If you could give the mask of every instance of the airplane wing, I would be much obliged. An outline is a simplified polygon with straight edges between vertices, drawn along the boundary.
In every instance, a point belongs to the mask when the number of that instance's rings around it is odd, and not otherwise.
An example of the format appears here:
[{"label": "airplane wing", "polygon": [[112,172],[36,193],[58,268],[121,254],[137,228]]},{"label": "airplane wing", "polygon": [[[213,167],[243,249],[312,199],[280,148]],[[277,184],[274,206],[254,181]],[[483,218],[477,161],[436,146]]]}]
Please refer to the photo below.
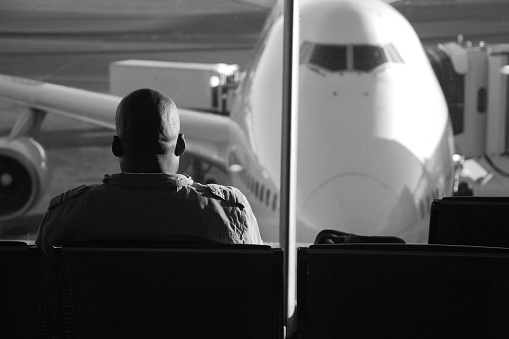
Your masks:
[{"label": "airplane wing", "polygon": [[[114,118],[117,105],[121,99],[120,97],[83,90],[44,82],[4,75],[0,75],[0,99],[45,112],[57,114],[102,127],[115,130]],[[227,162],[231,141],[240,138],[245,139],[239,127],[227,117],[189,110],[179,109],[181,124],[181,130],[185,135],[187,143],[186,151],[222,169],[227,171]]]}]

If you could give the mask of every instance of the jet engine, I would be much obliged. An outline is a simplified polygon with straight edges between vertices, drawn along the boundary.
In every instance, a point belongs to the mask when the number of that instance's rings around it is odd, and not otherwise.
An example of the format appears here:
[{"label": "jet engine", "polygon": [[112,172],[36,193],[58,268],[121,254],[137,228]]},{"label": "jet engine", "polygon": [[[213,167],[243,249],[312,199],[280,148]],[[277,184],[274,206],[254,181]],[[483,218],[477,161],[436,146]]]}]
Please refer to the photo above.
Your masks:
[{"label": "jet engine", "polygon": [[42,146],[33,139],[28,137],[13,138],[0,138],[0,222],[18,217],[25,213],[38,202],[45,190],[49,181],[50,176],[46,154]]}]

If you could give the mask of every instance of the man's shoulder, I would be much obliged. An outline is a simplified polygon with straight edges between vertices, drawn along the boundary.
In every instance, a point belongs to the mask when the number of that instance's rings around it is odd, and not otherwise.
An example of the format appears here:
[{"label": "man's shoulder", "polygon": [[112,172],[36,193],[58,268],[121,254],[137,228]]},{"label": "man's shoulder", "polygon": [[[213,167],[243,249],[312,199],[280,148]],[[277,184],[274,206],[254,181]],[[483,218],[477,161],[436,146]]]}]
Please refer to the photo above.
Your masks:
[{"label": "man's shoulder", "polygon": [[49,209],[51,209],[60,206],[81,196],[85,193],[89,191],[91,189],[99,185],[96,184],[92,185],[87,185],[83,184],[83,185],[78,186],[60,194],[52,198],[49,204]]},{"label": "man's shoulder", "polygon": [[247,203],[247,199],[240,190],[232,186],[225,186],[217,184],[206,184],[206,185],[195,182],[192,186],[199,192],[206,197],[220,200],[232,205],[240,208],[244,208]]}]

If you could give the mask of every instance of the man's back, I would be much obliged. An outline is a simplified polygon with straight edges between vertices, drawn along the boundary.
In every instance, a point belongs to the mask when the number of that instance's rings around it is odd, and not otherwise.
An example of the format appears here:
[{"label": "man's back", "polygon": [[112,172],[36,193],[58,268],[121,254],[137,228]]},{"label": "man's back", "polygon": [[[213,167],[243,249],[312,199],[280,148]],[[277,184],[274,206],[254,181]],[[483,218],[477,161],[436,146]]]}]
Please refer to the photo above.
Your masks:
[{"label": "man's back", "polygon": [[262,244],[256,220],[244,195],[234,188],[217,185],[202,185],[194,182],[187,176],[176,174],[133,174],[122,173],[111,175],[106,175],[102,185],[81,186],[58,196],[53,199],[39,231],[37,242],[46,253],[52,246],[72,241],[95,240],[146,240],[163,241],[200,240],[227,243]]}]

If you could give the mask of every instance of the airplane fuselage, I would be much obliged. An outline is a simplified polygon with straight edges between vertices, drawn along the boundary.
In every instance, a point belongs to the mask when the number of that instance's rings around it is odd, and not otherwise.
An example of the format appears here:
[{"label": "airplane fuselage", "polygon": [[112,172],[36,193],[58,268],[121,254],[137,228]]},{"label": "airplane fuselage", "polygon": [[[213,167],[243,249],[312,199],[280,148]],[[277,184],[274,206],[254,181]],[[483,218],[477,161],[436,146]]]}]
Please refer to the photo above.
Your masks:
[{"label": "airplane fuselage", "polygon": [[[393,7],[377,1],[322,0],[301,2],[301,27],[297,189],[297,242],[310,243],[321,229],[335,229],[365,235],[399,235],[408,242],[426,242],[431,199],[453,194],[453,141],[445,100],[418,38],[409,23]],[[283,20],[280,6],[271,13],[260,42],[261,48],[237,91],[231,115],[248,137],[250,149],[236,149],[232,162],[240,164],[240,169],[232,173],[233,183],[246,193],[258,219],[263,239],[268,242],[278,242],[278,198],[280,174]]]}]

